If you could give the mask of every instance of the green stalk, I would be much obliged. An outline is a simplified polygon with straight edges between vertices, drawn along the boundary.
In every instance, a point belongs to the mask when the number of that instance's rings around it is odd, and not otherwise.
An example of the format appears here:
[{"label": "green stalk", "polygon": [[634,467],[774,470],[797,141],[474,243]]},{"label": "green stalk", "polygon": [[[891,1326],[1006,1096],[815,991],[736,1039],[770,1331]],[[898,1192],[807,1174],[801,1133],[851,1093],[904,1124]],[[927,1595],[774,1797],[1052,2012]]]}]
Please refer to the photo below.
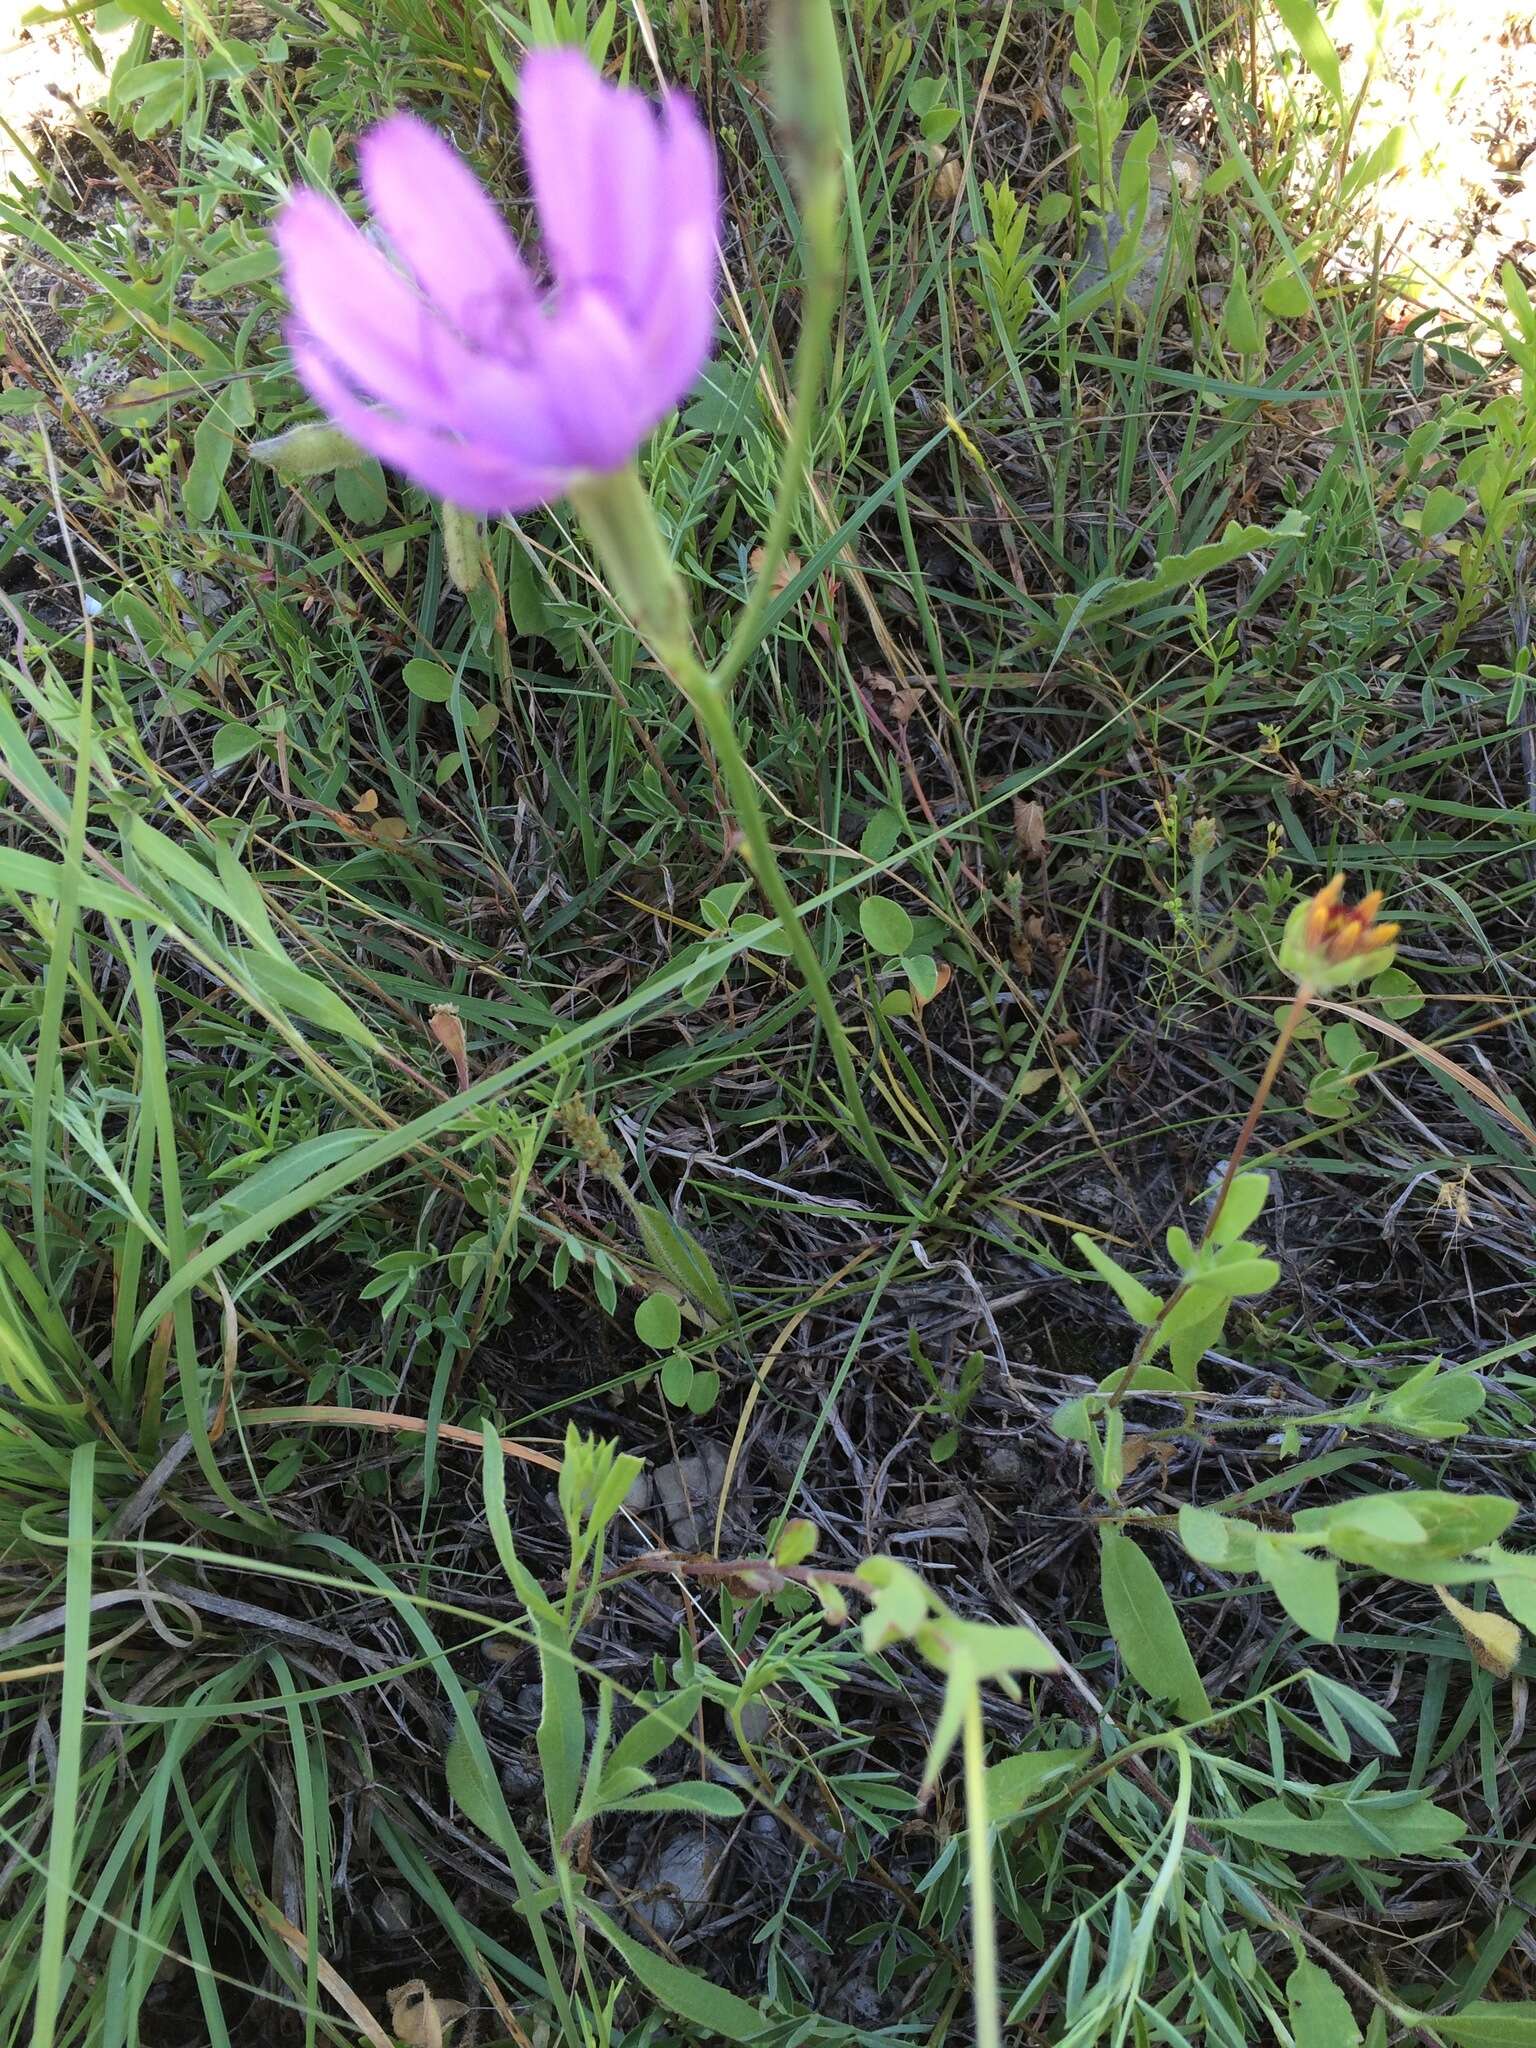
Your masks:
[{"label": "green stalk", "polygon": [[53,1776],[51,1824],[47,1851],[43,1918],[37,1956],[32,2048],[53,2048],[67,1982],[64,1954],[70,1907],[76,1895],[74,1869],[90,1644],[94,1509],[94,1443],[79,1445],[72,1454],[66,1540],[63,1669],[57,1721],[57,1758]]},{"label": "green stalk", "polygon": [[64,511],[52,445],[44,435],[43,448],[62,540],[80,601],[83,644],[78,735],[71,802],[65,835],[60,883],[37,1032],[30,1139],[30,1167],[34,1254],[40,1276],[46,1285],[51,1278],[52,1248],[47,1225],[47,1189],[52,1113],[62,1074],[61,1056],[64,1006],[72,969],[91,795],[93,725],[94,631],[75,554],[70,526]]},{"label": "green stalk", "polygon": [[632,623],[687,698],[724,781],[747,861],[784,934],[831,1048],[846,1109],[865,1153],[904,1212],[913,1212],[913,1197],[891,1164],[865,1107],[852,1049],[818,953],[805,929],[777,859],[753,775],[740,746],[731,710],[730,686],[762,639],[805,481],[841,278],[843,186],[851,156],[841,57],[829,0],[779,0],[771,44],[779,118],[801,207],[806,280],[788,438],[756,578],[718,665],[707,674],[695,654],[684,592],[636,467],[586,480],[570,494]]},{"label": "green stalk", "polygon": [[755,781],[740,745],[722,672],[705,673],[693,649],[685,595],[637,471],[632,464],[625,470],[589,479],[571,494],[626,613],[692,707],[701,735],[715,756],[753,875],[780,924],[831,1046],[845,1104],[864,1149],[904,1213],[912,1210],[914,1200],[889,1160],[866,1110],[846,1028],[839,1014],[818,953],[805,930],[775,853]]},{"label": "green stalk", "polygon": [[1002,2043],[994,1904],[990,1862],[990,1829],[985,1762],[984,1730],[980,1686],[974,1680],[968,1689],[963,1722],[964,1786],[967,1822],[968,1880],[971,1897],[973,1986],[976,2048],[1001,2048]]},{"label": "green stalk", "polygon": [[889,1160],[866,1109],[848,1037],[818,953],[803,924],[775,853],[754,778],[739,743],[728,699],[717,675],[706,675],[688,649],[663,658],[687,697],[724,781],[749,867],[782,929],[822,1025],[835,1062],[843,1100],[866,1154],[905,1213],[911,1211],[914,1199]]},{"label": "green stalk", "polygon": [[807,474],[818,405],[826,372],[833,316],[842,288],[842,219],[845,176],[852,154],[841,51],[829,0],[775,0],[770,45],[775,107],[793,182],[800,198],[805,284],[795,364],[790,429],[754,584],[713,676],[718,689],[723,693],[760,643]]}]

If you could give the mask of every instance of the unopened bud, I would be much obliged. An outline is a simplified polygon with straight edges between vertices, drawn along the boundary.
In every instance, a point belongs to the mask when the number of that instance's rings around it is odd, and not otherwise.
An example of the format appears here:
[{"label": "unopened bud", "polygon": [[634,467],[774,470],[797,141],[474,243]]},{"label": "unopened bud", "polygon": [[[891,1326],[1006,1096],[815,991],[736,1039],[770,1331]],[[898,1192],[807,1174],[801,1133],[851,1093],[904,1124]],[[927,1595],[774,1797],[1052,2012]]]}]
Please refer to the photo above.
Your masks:
[{"label": "unopened bud", "polygon": [[484,569],[480,524],[475,515],[444,502],[439,506],[444,548],[444,561],[450,582],[462,593],[468,594],[483,581]]},{"label": "unopened bud", "polygon": [[843,64],[829,0],[775,0],[770,36],[773,94],[781,138],[792,177],[804,205],[832,179],[840,189],[842,157],[850,145]]},{"label": "unopened bud", "polygon": [[330,473],[337,469],[358,466],[368,458],[348,436],[326,422],[314,421],[293,427],[275,436],[254,441],[250,445],[250,453],[255,459],[272,468],[286,481],[299,481]]}]

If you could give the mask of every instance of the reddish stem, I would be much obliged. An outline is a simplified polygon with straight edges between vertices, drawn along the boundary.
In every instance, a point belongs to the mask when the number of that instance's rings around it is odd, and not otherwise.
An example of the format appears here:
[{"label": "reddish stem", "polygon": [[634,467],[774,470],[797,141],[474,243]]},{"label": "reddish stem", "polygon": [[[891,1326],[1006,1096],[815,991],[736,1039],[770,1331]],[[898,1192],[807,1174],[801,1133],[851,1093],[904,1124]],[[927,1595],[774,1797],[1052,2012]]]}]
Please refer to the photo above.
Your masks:
[{"label": "reddish stem", "polygon": [[[1245,1118],[1228,1159],[1200,1241],[1204,1247],[1215,1228],[1296,1031],[1315,993],[1310,984],[1299,985],[1288,1009]],[[1187,1282],[1181,1282],[1163,1305],[1154,1322],[1145,1329],[1109,1399],[1109,1411],[1118,1410],[1132,1385],[1137,1371],[1152,1348],[1168,1316],[1187,1291]]]}]

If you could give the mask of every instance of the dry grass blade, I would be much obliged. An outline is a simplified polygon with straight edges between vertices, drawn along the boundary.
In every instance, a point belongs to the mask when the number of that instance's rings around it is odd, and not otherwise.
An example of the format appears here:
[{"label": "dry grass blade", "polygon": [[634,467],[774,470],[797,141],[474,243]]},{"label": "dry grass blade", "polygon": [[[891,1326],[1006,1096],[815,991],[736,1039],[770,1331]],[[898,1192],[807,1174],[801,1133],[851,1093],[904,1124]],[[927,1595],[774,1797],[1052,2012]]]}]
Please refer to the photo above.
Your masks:
[{"label": "dry grass blade", "polygon": [[1391,1020],[1357,1006],[1330,998],[1319,998],[1316,1007],[1332,1010],[1354,1022],[1394,1040],[1433,1066],[1481,1102],[1536,1150],[1536,1129],[1513,1105],[1477,1076],[1469,1073],[1435,1047],[1416,1037]]},{"label": "dry grass blade", "polygon": [[[389,2033],[379,2024],[365,2003],[324,1957],[314,1957],[314,1966],[318,1980],[372,2048],[397,2048]],[[262,1921],[277,1934],[301,1964],[308,1968],[311,1962],[311,1947],[308,1937],[253,1885],[247,1883],[243,1888],[249,1905]]]},{"label": "dry grass blade", "polygon": [[[241,1421],[252,1426],[274,1426],[297,1422],[365,1429],[388,1434],[425,1436],[433,1426],[421,1418],[389,1414],[385,1412],[321,1404],[290,1407],[260,1407],[244,1413]],[[498,1439],[505,1454],[512,1459],[558,1473],[561,1461],[548,1454],[505,1437]],[[480,1451],[484,1440],[479,1432],[461,1425],[439,1422],[435,1432],[443,1441]]]}]

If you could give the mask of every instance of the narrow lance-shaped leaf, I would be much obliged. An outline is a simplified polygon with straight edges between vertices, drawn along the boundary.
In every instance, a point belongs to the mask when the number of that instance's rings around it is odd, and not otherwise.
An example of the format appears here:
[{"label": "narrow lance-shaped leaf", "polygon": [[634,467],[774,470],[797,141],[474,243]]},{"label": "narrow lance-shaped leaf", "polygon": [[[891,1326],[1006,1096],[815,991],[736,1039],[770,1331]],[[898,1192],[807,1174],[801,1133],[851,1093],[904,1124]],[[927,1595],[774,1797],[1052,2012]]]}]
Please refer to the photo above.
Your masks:
[{"label": "narrow lance-shaped leaf", "polygon": [[1128,1534],[1107,1528],[1101,1538],[1101,1587],[1106,1619],[1129,1674],[1152,1697],[1172,1700],[1187,1720],[1201,1719],[1210,1714],[1210,1704],[1172,1602],[1153,1565]]},{"label": "narrow lance-shaped leaf", "polygon": [[1110,1286],[1133,1319],[1146,1327],[1156,1321],[1162,1305],[1157,1296],[1131,1275],[1092,1239],[1084,1233],[1074,1233],[1072,1242],[1093,1268]]},{"label": "narrow lance-shaped leaf", "polygon": [[1258,1172],[1236,1174],[1230,1185],[1220,1210],[1211,1224],[1210,1240],[1218,1249],[1234,1243],[1256,1222],[1268,1198],[1270,1186],[1268,1175]]},{"label": "narrow lance-shaped leaf", "polygon": [[631,1206],[645,1249],[659,1271],[676,1286],[717,1326],[730,1324],[734,1313],[731,1299],[700,1241],[669,1215],[654,1205],[636,1201]]},{"label": "narrow lance-shaped leaf", "polygon": [[1165,556],[1150,575],[1133,579],[1110,579],[1103,588],[1075,599],[1066,596],[1055,599],[1058,619],[1064,635],[1080,625],[1099,623],[1122,615],[1201,580],[1205,576],[1255,551],[1302,538],[1306,526],[1298,514],[1288,512],[1274,528],[1230,523],[1220,539],[1206,543],[1183,554]]},{"label": "narrow lance-shaped leaf", "polygon": [[1426,2024],[1431,2025],[1437,2035],[1457,2048],[1536,2048],[1536,2001],[1477,2001],[1456,2014],[1426,2016]]},{"label": "narrow lance-shaped leaf", "polygon": [[1275,9],[1296,43],[1307,65],[1335,102],[1342,106],[1344,98],[1340,60],[1336,49],[1312,0],[1274,0]]}]

